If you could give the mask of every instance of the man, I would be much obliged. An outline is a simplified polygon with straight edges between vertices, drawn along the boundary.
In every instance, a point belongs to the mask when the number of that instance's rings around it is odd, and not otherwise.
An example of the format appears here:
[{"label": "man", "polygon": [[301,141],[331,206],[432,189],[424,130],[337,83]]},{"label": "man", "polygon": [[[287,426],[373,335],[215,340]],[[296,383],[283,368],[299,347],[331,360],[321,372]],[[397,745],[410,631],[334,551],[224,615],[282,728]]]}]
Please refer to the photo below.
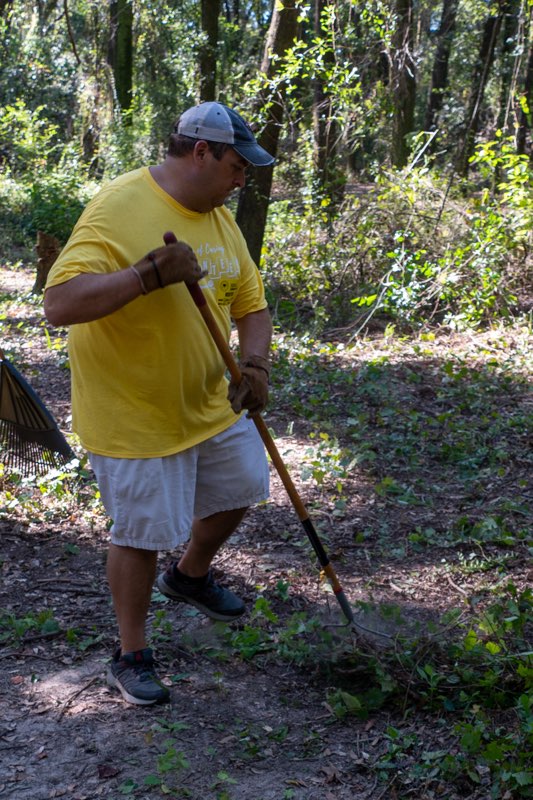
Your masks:
[{"label": "man", "polygon": [[[107,564],[107,574],[120,634],[120,646],[109,665],[108,680],[130,703],[149,704],[167,701],[169,693],[155,671],[152,650],[147,646],[145,626],[156,569],[157,552],[190,539],[181,559],[157,578],[158,588],[169,598],[190,603],[214,619],[232,620],[244,612],[244,604],[235,594],[215,583],[210,568],[214,555],[239,524],[249,506],[268,497],[268,467],[261,441],[248,415],[261,412],[267,402],[271,324],[261,279],[241,234],[224,203],[231,191],[244,186],[246,166],[272,164],[273,158],[258,145],[249,127],[235,111],[219,103],[204,103],[183,113],[175,127],[164,162],[156,166],[140,168],[111,182],[89,203],[48,277],[44,302],[45,314],[52,325],[69,325],[69,351],[72,379],[73,426],[89,455],[107,513],[113,521]],[[216,320],[229,339],[232,318],[237,328],[243,379],[238,387],[226,382],[224,364],[185,285],[199,280]]]}]

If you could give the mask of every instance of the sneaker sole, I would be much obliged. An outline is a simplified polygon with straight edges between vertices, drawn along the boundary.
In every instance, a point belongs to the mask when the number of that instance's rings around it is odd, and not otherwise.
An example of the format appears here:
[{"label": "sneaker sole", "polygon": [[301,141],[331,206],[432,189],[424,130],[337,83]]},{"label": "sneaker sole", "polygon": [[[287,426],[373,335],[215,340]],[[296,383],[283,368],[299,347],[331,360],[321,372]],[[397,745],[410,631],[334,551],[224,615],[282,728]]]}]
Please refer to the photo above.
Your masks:
[{"label": "sneaker sole", "polygon": [[108,685],[119,690],[123,697],[128,703],[138,705],[152,705],[164,703],[170,701],[170,694],[167,694],[165,697],[153,699],[145,699],[137,697],[129,693],[127,690],[114,675],[111,670],[108,670],[106,678]]},{"label": "sneaker sole", "polygon": [[241,616],[246,611],[245,607],[237,610],[231,614],[224,614],[220,612],[213,611],[203,604],[185,595],[180,594],[171,588],[164,580],[164,575],[159,575],[157,581],[157,585],[160,592],[165,596],[175,601],[186,603],[193,606],[210,618],[219,621],[231,621]]}]

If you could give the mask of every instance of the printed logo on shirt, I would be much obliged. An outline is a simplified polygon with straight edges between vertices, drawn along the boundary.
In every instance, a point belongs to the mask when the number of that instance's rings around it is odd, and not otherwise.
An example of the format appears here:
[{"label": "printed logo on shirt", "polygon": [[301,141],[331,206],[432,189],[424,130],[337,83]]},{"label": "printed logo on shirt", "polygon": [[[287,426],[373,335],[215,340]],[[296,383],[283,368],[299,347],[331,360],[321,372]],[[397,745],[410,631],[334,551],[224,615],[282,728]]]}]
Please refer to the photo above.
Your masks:
[{"label": "printed logo on shirt", "polygon": [[232,281],[225,279],[219,282],[216,292],[216,298],[218,305],[229,305],[232,301],[236,294],[238,286],[238,282],[235,280]]},{"label": "printed logo on shirt", "polygon": [[208,243],[198,248],[197,255],[200,265],[207,273],[204,286],[213,292],[218,306],[225,306],[231,304],[237,292],[239,284],[240,270],[238,259],[234,256],[227,258],[223,246],[212,246]]}]

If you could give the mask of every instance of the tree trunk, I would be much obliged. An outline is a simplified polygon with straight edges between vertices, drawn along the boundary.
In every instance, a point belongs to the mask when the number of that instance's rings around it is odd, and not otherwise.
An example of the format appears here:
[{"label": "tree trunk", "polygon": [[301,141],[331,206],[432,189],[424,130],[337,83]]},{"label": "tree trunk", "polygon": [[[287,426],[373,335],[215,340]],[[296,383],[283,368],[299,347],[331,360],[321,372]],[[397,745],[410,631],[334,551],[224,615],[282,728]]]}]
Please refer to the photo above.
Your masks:
[{"label": "tree trunk", "polygon": [[[245,187],[240,193],[237,212],[237,221],[247,242],[250,253],[255,262],[259,265],[267,216],[273,173],[273,165],[253,169]],[[270,27],[266,42],[261,70],[269,80],[274,79],[280,63],[285,53],[296,37],[298,20],[298,10],[294,0],[282,0],[275,4]],[[259,144],[276,157],[279,135],[283,119],[283,104],[285,88],[281,82],[272,96],[261,95],[258,99],[259,108],[269,104],[267,121],[258,139]]]},{"label": "tree trunk", "polygon": [[525,102],[520,106],[519,117],[519,124],[517,132],[517,152],[520,154],[525,154],[529,133],[530,160],[533,164],[532,120],[533,114],[533,41],[530,45],[527,66],[522,93]]},{"label": "tree trunk", "polygon": [[112,69],[114,79],[116,103],[121,111],[125,112],[131,108],[132,100],[133,70],[133,10],[131,0],[112,0],[110,4],[110,31],[108,47],[108,62]]},{"label": "tree trunk", "polygon": [[442,13],[439,29],[437,33],[437,45],[432,72],[431,85],[425,117],[424,130],[432,131],[437,129],[439,115],[442,108],[444,96],[448,85],[448,73],[449,61],[456,23],[459,0],[443,0]]},{"label": "tree trunk", "polygon": [[498,112],[497,127],[507,135],[513,134],[510,118],[516,87],[516,75],[515,68],[517,61],[520,61],[521,55],[516,53],[520,49],[518,40],[520,19],[520,0],[506,0],[503,10],[504,16],[502,26],[499,75],[500,79],[500,107]]},{"label": "tree trunk", "polygon": [[483,27],[483,33],[478,57],[472,80],[472,85],[470,99],[466,113],[466,126],[460,149],[457,154],[456,167],[458,174],[467,178],[469,167],[469,161],[474,151],[476,137],[479,127],[481,109],[488,78],[494,59],[495,49],[503,18],[503,6],[500,2],[497,14],[489,16],[486,20]]},{"label": "tree trunk", "polygon": [[61,250],[61,245],[59,240],[54,236],[38,230],[36,250],[38,258],[37,263],[36,276],[32,292],[33,294],[37,294],[43,291],[50,270]]},{"label": "tree trunk", "polygon": [[203,39],[199,54],[200,82],[200,101],[214,101],[216,97],[216,90],[218,43],[218,27],[220,8],[220,0],[201,0],[201,26]]},{"label": "tree trunk", "polygon": [[[335,67],[335,57],[332,38],[331,45],[324,54],[324,64],[322,73],[316,76],[313,83],[313,118],[314,140],[314,170],[318,190],[321,194],[329,196],[335,205],[342,197],[342,184],[338,168],[337,146],[338,142],[338,126],[334,114],[332,99],[327,90],[327,73]],[[332,0],[315,0],[315,8],[314,31],[316,40],[329,39],[329,33],[324,26],[323,13]]]},{"label": "tree trunk", "polygon": [[46,24],[48,21],[56,11],[59,0],[37,0],[36,5],[39,29],[41,32],[45,30]]},{"label": "tree trunk", "polygon": [[416,94],[416,83],[415,64],[412,55],[413,27],[413,11],[412,0],[396,0],[397,27],[393,40],[392,73],[393,101],[393,122],[391,156],[392,164],[396,167],[400,168],[406,165],[410,154],[410,148],[407,138],[414,128],[414,117]]}]

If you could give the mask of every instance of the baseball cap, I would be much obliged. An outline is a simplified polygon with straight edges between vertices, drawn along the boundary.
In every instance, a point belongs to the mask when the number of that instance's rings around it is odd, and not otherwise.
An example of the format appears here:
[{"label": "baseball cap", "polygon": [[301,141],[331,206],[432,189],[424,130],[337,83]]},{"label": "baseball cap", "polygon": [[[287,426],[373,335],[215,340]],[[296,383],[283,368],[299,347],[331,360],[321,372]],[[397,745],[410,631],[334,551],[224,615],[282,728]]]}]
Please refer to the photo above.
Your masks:
[{"label": "baseball cap", "polygon": [[206,102],[188,109],[181,115],[175,127],[175,133],[197,139],[230,144],[240,156],[256,166],[264,166],[272,164],[275,159],[258,144],[248,123],[234,110],[218,102]]}]

